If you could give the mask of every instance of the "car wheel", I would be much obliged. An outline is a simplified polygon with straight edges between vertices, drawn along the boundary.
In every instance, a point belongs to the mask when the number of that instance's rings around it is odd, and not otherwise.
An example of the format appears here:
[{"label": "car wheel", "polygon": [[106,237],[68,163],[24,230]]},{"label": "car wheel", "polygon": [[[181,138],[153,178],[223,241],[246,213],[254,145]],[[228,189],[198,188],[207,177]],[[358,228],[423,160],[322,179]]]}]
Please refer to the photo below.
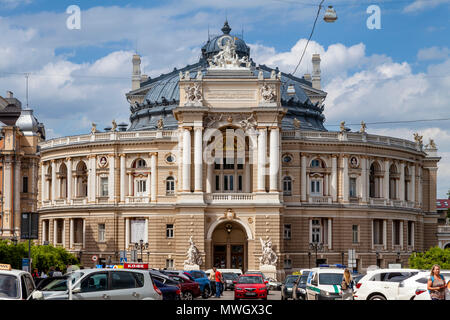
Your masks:
[{"label": "car wheel", "polygon": [[240,299],[235,297],[234,299],[235,301],[239,301]]},{"label": "car wheel", "polygon": [[284,296],[282,294],[281,296],[281,300],[285,300]]},{"label": "car wheel", "polygon": [[210,292],[211,292],[209,288],[210,287],[205,287],[202,295],[203,298],[206,299],[210,296]]},{"label": "car wheel", "polygon": [[372,296],[367,300],[388,300],[382,295],[376,294]]},{"label": "car wheel", "polygon": [[262,300],[267,301],[267,297],[263,298],[262,299]]},{"label": "car wheel", "polygon": [[183,293],[183,300],[193,300],[193,296],[191,292],[190,291],[186,291],[188,292]]}]

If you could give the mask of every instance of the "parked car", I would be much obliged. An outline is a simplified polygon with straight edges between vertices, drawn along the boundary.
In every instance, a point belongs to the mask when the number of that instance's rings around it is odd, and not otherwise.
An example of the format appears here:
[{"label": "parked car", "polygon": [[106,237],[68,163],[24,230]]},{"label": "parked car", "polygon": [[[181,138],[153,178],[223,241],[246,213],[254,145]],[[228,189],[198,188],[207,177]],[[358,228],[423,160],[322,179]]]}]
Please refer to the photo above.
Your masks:
[{"label": "parked car", "polygon": [[295,281],[301,276],[298,275],[288,275],[282,284],[281,289],[281,300],[287,300],[290,298],[292,298],[292,292]]},{"label": "parked car", "polygon": [[230,272],[224,272],[223,271],[222,276],[225,283],[224,288],[224,290],[230,289],[228,290],[234,290],[234,285],[233,281],[236,281],[239,277],[240,276],[236,273]]},{"label": "parked car", "polygon": [[[268,285],[268,280],[266,276],[265,276],[263,272],[256,270],[247,270],[246,274],[257,274],[262,276],[265,282],[266,280],[267,282]],[[267,285],[267,294],[269,294],[270,289]]]},{"label": "parked car", "polygon": [[[424,276],[414,276],[417,287],[414,292],[414,295],[409,299],[414,300],[431,300],[431,297],[429,292],[427,288],[427,284],[430,277],[430,273],[431,272],[428,271],[424,272]],[[450,270],[441,270],[440,272],[444,277],[447,283],[450,279]],[[446,295],[449,295],[448,291]],[[446,299],[448,299],[447,296]]]},{"label": "parked car", "polygon": [[185,273],[189,275],[193,278],[195,282],[199,283],[201,292],[202,292],[202,298],[207,299],[211,294],[213,292],[211,288],[211,284],[209,279],[205,272],[201,270],[193,270],[189,271],[185,271]]},{"label": "parked car", "polygon": [[[72,300],[162,300],[162,293],[153,280],[148,270],[128,269],[83,269],[67,274],[67,278],[55,281],[50,283],[40,291],[33,292],[33,299],[46,300],[65,300],[69,299],[69,292],[67,288],[67,281],[72,282]],[[49,286],[49,295],[45,294],[45,289]]]},{"label": "parked car", "polygon": [[193,280],[190,279],[185,276],[177,275],[170,275],[169,273],[168,277],[173,280],[178,282],[181,290],[181,299],[184,300],[192,300],[200,296],[201,292],[199,284]]},{"label": "parked car", "polygon": [[267,286],[266,288],[267,281],[261,275],[257,274],[245,274],[240,276],[236,282],[235,281],[234,299],[237,300],[245,298],[254,299],[260,299],[267,300]]},{"label": "parked car", "polygon": [[179,286],[175,284],[162,283],[161,280],[160,282],[156,276],[153,280],[156,285],[162,293],[163,299],[164,300],[181,300],[181,290]]},{"label": "parked car", "polygon": [[354,295],[355,300],[397,300],[400,292],[400,283],[405,280],[417,274],[421,271],[417,269],[378,269],[376,270],[368,271],[366,275],[356,284]]},{"label": "parked car", "polygon": [[60,277],[55,277],[39,278],[36,282],[36,279],[35,278],[36,290],[40,290],[45,287],[50,283],[54,281],[55,280],[62,280],[66,278],[67,277],[64,276]]},{"label": "parked car", "polygon": [[2,264],[0,266],[0,300],[25,300],[29,298],[35,289],[35,284],[32,278],[31,274],[25,271],[21,270],[12,269],[10,265]]},{"label": "parked car", "polygon": [[292,296],[293,300],[306,300],[306,285],[310,270],[306,270],[308,271],[303,271],[302,273],[297,279],[294,283],[293,287],[292,288]]},{"label": "parked car", "polygon": [[277,291],[281,290],[282,282],[276,280],[272,278],[267,278],[268,284],[267,283],[268,289],[269,290],[277,290]]},{"label": "parked car", "polygon": [[338,268],[318,267],[320,268],[313,268],[308,276],[306,288],[306,300],[340,300],[342,297],[340,287],[341,282],[343,277],[344,269]]}]

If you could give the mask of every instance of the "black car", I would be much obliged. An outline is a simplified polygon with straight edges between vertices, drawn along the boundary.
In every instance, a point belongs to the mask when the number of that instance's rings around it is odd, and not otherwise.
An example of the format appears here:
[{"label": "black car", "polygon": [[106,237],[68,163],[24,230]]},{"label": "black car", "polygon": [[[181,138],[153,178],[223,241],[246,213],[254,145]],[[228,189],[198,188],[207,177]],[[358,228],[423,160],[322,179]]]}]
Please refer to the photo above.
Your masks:
[{"label": "black car", "polygon": [[281,287],[281,300],[286,300],[290,298],[292,298],[292,289],[296,280],[301,276],[298,275],[291,275],[287,276],[283,283]]},{"label": "black car", "polygon": [[237,281],[239,277],[239,275],[235,273],[229,272],[225,272],[221,274],[225,283],[224,284],[224,290],[230,289],[228,290],[234,290],[234,285],[233,281]]},{"label": "black car", "polygon": [[306,285],[309,272],[306,272],[301,275],[295,282],[293,286],[292,293],[292,298],[295,300],[306,300]]}]

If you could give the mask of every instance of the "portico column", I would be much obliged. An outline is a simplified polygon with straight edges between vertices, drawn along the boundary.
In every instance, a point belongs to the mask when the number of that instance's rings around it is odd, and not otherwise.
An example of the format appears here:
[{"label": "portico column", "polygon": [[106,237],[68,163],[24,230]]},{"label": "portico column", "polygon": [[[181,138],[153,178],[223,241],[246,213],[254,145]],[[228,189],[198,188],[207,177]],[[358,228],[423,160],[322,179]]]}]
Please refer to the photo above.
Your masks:
[{"label": "portico column", "polygon": [[306,156],[305,154],[301,154],[301,201],[306,201],[306,190],[307,186],[306,179]]},{"label": "portico column", "polygon": [[74,238],[74,222],[72,218],[68,220],[70,221],[70,236],[69,249],[73,248]]},{"label": "portico column", "polygon": [[133,178],[132,173],[128,173],[128,181],[129,179],[128,188],[128,196],[133,196]]},{"label": "portico column", "polygon": [[125,163],[125,154],[120,154],[120,202],[124,202],[125,200],[125,170],[126,172]]},{"label": "portico column", "polygon": [[249,160],[245,163],[244,168],[244,191],[245,193],[249,193],[251,192],[250,187],[251,183],[250,176],[250,160]]},{"label": "portico column", "polygon": [[259,128],[258,145],[258,180],[257,178],[258,186],[258,192],[265,192],[265,167],[267,155],[267,142],[266,129],[264,126],[263,128]]},{"label": "portico column", "polygon": [[367,185],[367,158],[365,157],[361,157],[361,175],[360,180],[361,194],[362,202],[367,202],[367,192],[368,194]]},{"label": "portico column", "polygon": [[152,174],[150,171],[147,176],[146,189],[147,194],[148,198],[148,202],[151,202],[151,191],[152,193],[151,186],[151,178]]},{"label": "portico column", "polygon": [[329,194],[329,182],[328,175],[326,172],[324,175],[324,183],[323,194],[324,196],[328,196]]},{"label": "portico column", "polygon": [[332,156],[332,164],[331,183],[331,194],[333,202],[336,202],[337,200],[337,156],[333,155]]},{"label": "portico column", "polygon": [[109,156],[109,167],[108,186],[108,190],[109,200],[110,202],[114,202],[115,200],[115,158],[114,154],[113,154]]},{"label": "portico column", "polygon": [[270,189],[269,187],[270,192],[277,192],[279,188],[278,187],[279,157],[280,157],[279,148],[279,127],[273,127],[270,131],[270,161],[269,165],[270,185]]},{"label": "portico column", "polygon": [[190,192],[191,190],[191,184],[190,180],[191,174],[191,133],[190,135],[191,128],[186,126],[183,130],[183,177],[182,186],[183,192]]},{"label": "portico column", "polygon": [[203,163],[202,159],[203,145],[203,136],[202,132],[203,128],[201,127],[195,127],[194,130],[194,187],[194,192],[203,192]]},{"label": "portico column", "polygon": [[400,247],[402,251],[403,249],[403,232],[404,222],[402,221],[400,221],[400,235],[399,233]]},{"label": "portico column", "polygon": [[343,155],[342,159],[343,163],[343,182],[342,180],[343,186],[343,200],[344,202],[348,202],[349,200],[349,183],[348,164],[348,155]]},{"label": "portico column", "polygon": [[389,195],[389,160],[387,159],[385,159],[384,163],[385,163],[384,167],[385,171],[384,176],[384,181],[383,185],[384,191],[384,197],[385,199],[389,199],[390,198]]},{"label": "portico column", "polygon": [[51,178],[52,183],[51,194],[51,198],[53,204],[56,199],[56,185],[57,187],[56,178],[56,164],[55,160],[51,160],[52,173]]},{"label": "portico column", "polygon": [[91,202],[95,202],[96,198],[96,157],[95,155],[91,155],[88,159],[89,159],[88,164],[89,164],[88,185],[88,201]]},{"label": "portico column", "polygon": [[67,202],[69,205],[72,198],[72,161],[70,157],[66,159],[67,165],[66,164],[67,168]]},{"label": "portico column", "polygon": [[213,168],[214,164],[213,163],[209,163],[208,165],[207,163],[207,169],[206,186],[206,193],[212,193],[213,185]]},{"label": "portico column", "polygon": [[150,177],[151,178],[150,185],[151,183],[150,190],[150,194],[151,202],[155,202],[157,199],[156,200],[157,192],[157,168],[156,164],[157,154],[158,153],[154,152],[150,154],[151,158],[150,163],[151,170]]},{"label": "portico column", "polygon": [[405,199],[405,164],[406,163],[402,162],[400,164],[400,172],[399,191],[399,196],[398,198],[402,201],[406,200]]},{"label": "portico column", "polygon": [[54,246],[57,242],[57,219],[54,219],[53,222],[54,226],[53,227],[53,244]]},{"label": "portico column", "polygon": [[42,202],[46,200],[47,200],[46,191],[46,173],[45,175],[46,170],[46,166],[43,161],[41,167],[41,200]]}]

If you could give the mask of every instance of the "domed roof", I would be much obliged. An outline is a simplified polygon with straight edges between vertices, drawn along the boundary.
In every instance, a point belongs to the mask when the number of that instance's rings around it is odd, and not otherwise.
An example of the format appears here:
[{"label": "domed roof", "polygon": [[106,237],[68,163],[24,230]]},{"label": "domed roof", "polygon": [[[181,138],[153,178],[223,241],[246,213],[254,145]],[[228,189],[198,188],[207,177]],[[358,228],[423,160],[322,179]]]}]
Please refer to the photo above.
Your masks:
[{"label": "domed roof", "polygon": [[39,124],[37,120],[34,116],[33,114],[33,110],[29,109],[23,109],[19,118],[16,123],[16,126],[19,127],[22,132],[26,135],[35,135],[38,131],[38,126]]},{"label": "domed roof", "polygon": [[[222,29],[223,34],[214,37],[208,40],[202,48],[202,57],[206,60],[211,57],[217,54],[220,50],[218,42],[222,40],[225,35],[229,35],[231,30],[229,26],[227,20]],[[250,55],[250,49],[243,40],[233,35],[235,42],[236,48],[236,52],[239,57],[248,56]]]}]

